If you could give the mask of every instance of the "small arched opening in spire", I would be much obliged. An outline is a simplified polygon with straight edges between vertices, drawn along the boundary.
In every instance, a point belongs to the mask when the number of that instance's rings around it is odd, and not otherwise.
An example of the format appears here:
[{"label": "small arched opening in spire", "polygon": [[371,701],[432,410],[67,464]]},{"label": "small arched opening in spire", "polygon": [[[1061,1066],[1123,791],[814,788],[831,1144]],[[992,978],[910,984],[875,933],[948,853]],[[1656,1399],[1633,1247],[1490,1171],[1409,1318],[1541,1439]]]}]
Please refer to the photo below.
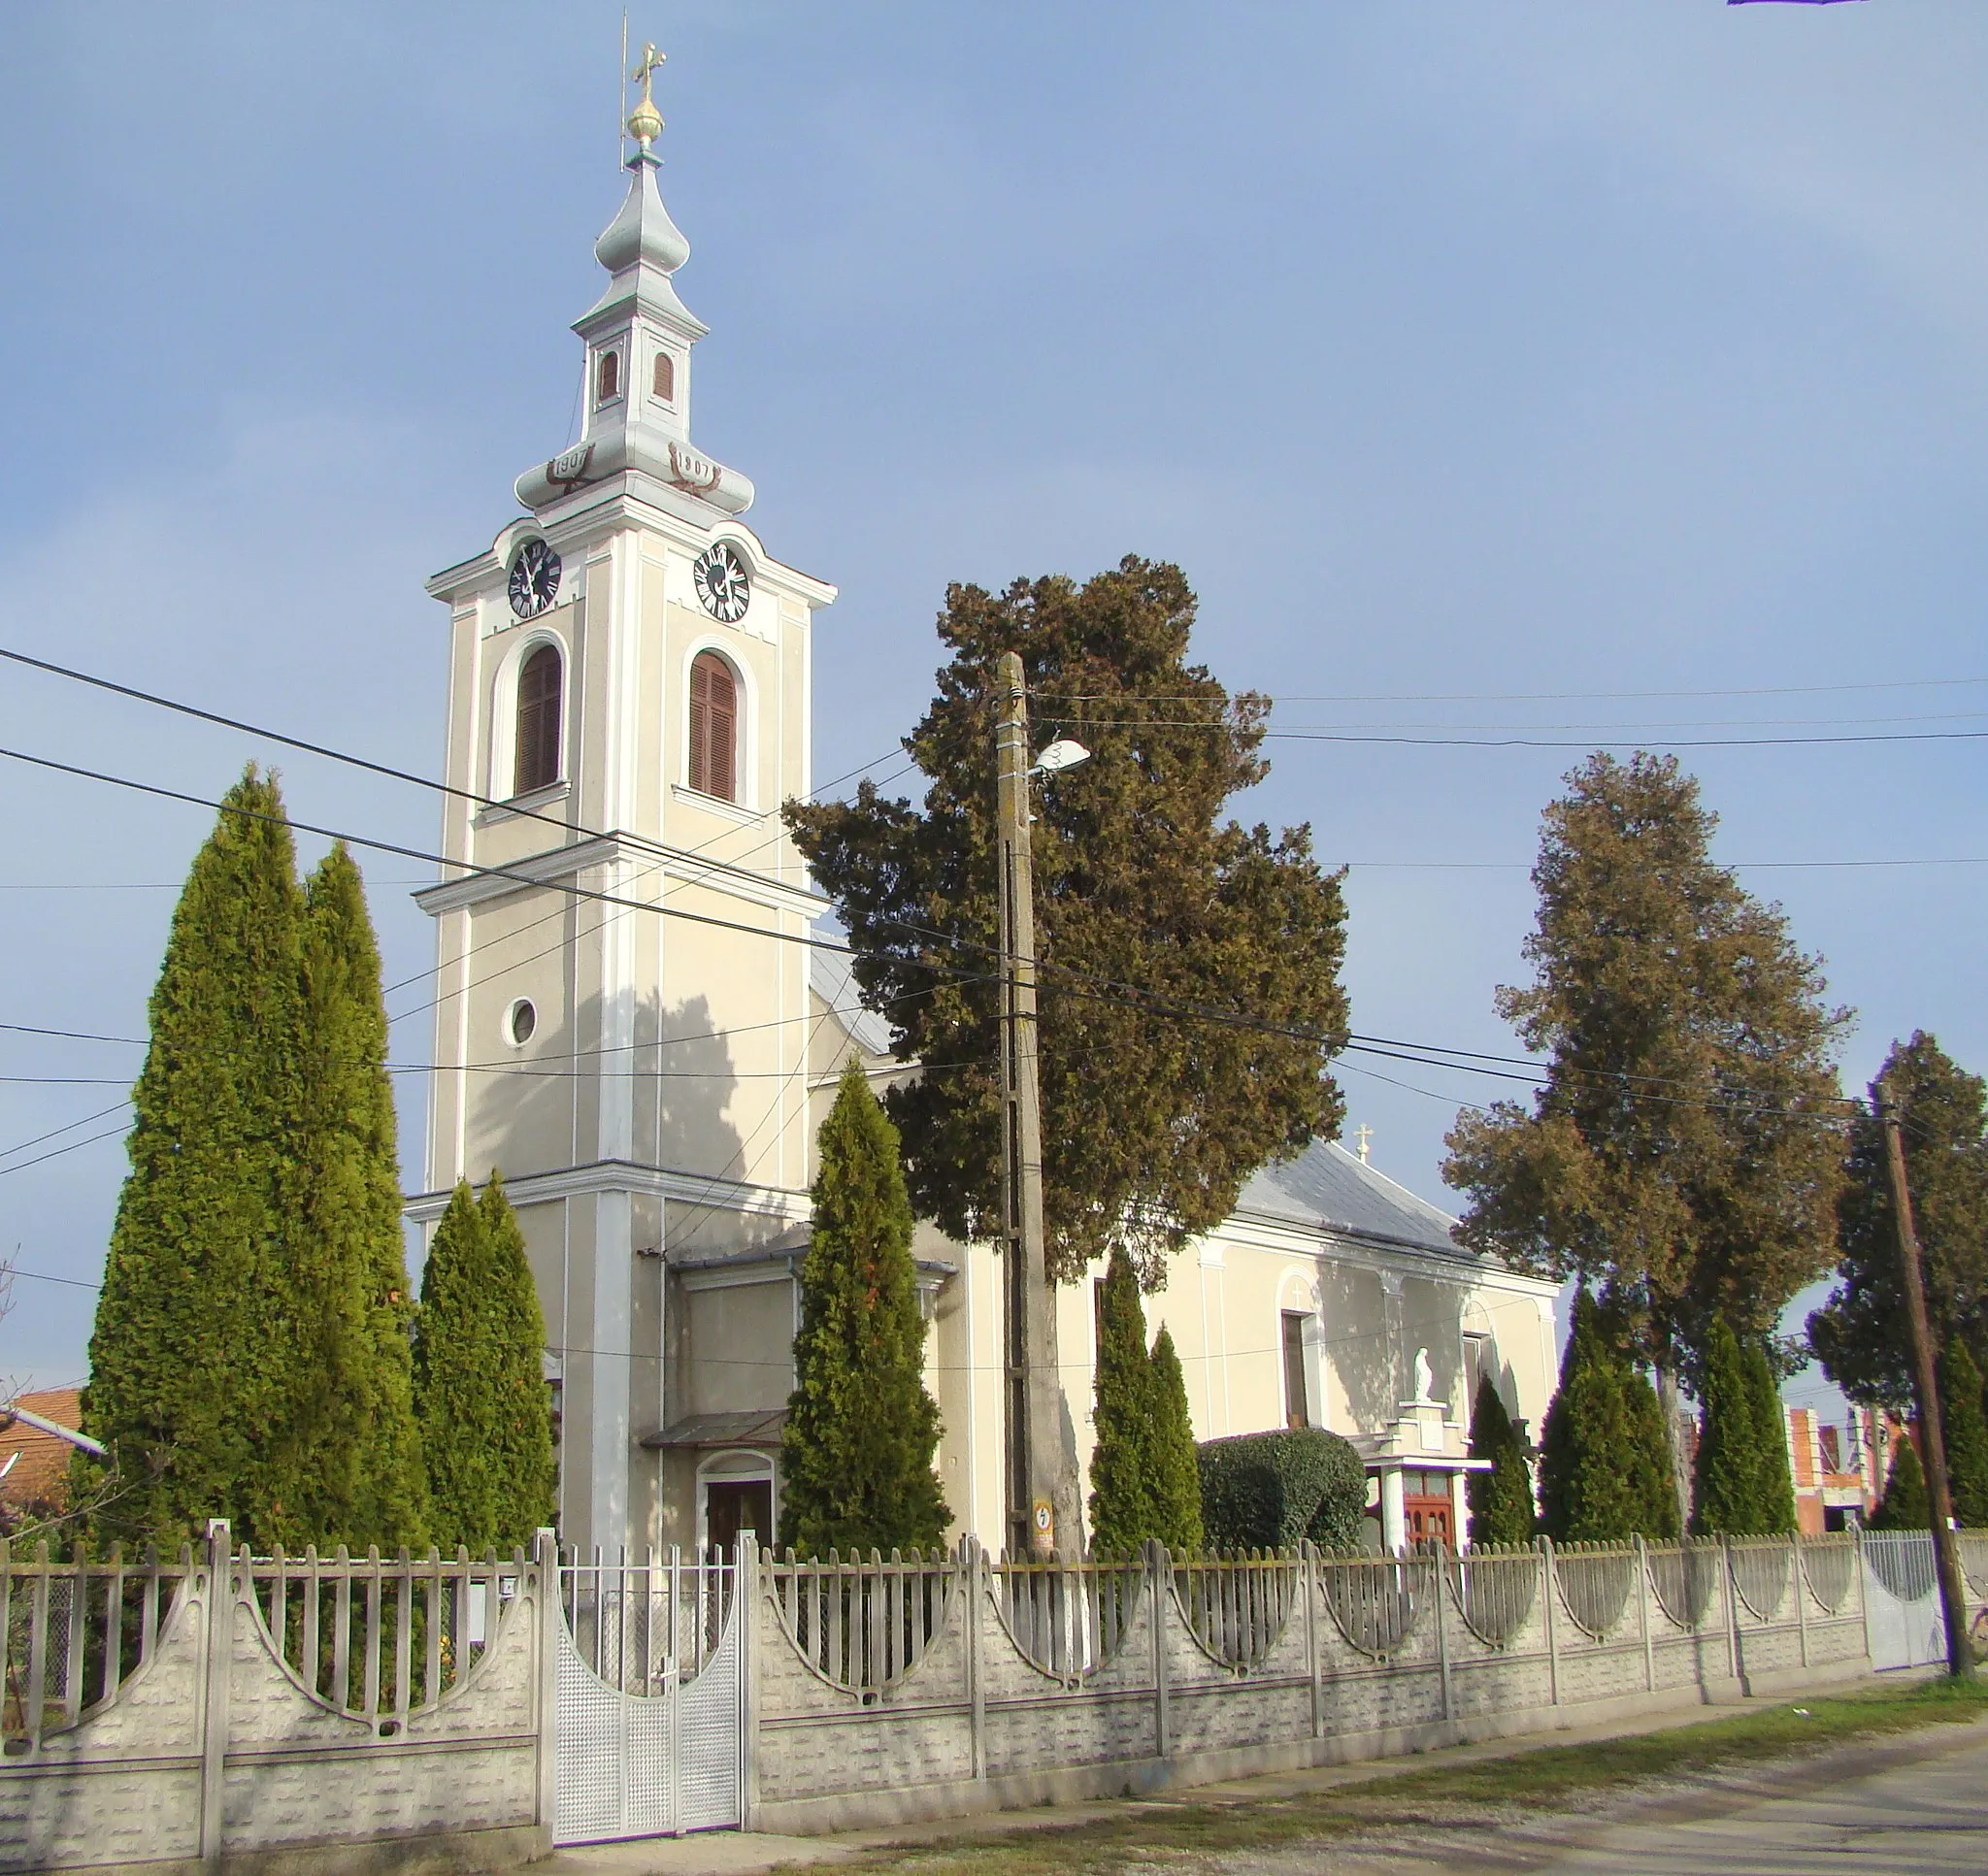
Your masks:
[{"label": "small arched opening in spire", "polygon": [[675,363],[670,353],[664,350],[657,350],[653,362],[652,396],[666,402],[674,400],[675,373]]},{"label": "small arched opening in spire", "polygon": [[605,404],[620,396],[620,359],[618,351],[610,349],[600,353],[597,374],[597,403]]},{"label": "small arched opening in spire", "polygon": [[560,779],[563,706],[563,663],[558,646],[545,642],[533,649],[524,660],[517,681],[513,795],[523,795],[552,784]]},{"label": "small arched opening in spire", "polygon": [[714,652],[705,650],[697,655],[691,670],[689,723],[689,787],[694,791],[728,802],[737,800],[738,681],[730,666]]}]

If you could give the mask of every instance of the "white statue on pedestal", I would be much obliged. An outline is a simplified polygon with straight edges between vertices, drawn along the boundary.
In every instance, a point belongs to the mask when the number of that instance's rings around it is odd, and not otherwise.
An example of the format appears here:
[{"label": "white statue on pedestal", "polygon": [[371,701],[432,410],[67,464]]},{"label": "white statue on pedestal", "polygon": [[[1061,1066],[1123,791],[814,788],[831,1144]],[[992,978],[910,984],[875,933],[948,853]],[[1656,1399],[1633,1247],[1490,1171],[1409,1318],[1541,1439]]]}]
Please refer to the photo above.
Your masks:
[{"label": "white statue on pedestal", "polygon": [[1434,1404],[1431,1395],[1433,1375],[1428,1349],[1424,1347],[1417,1350],[1413,1365],[1413,1377],[1414,1389],[1412,1404],[1419,1405]]}]

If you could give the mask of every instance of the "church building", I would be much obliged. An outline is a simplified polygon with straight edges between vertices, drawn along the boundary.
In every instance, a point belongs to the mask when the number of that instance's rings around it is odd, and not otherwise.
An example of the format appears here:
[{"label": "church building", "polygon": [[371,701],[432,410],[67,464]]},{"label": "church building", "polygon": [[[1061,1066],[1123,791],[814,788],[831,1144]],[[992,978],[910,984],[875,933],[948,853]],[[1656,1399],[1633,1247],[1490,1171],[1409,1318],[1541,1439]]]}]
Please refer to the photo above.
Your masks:
[{"label": "church building", "polygon": [[[517,515],[484,548],[428,580],[448,612],[447,878],[415,896],[435,921],[439,971],[424,1186],[408,1213],[431,1229],[456,1180],[501,1173],[523,1229],[547,1325],[545,1372],[558,1407],[561,1538],[582,1547],[701,1546],[774,1528],[815,1132],[848,1056],[887,1072],[889,1037],[817,923],[826,909],[779,816],[783,801],[810,792],[813,635],[837,589],[779,560],[744,521],[753,484],[693,445],[694,347],[707,334],[674,285],[690,248],[662,205],[652,144],[661,126],[644,85],[625,202],[594,247],[606,282],[576,327],[583,347],[580,437],[516,479]],[[1337,1145],[1320,1142],[1252,1179],[1233,1219],[1176,1263],[1147,1318],[1171,1325],[1186,1371],[1197,1438],[1293,1425],[1322,1425],[1355,1439],[1370,1466],[1376,1539],[1459,1534],[1470,1398],[1484,1372],[1536,1432],[1554,1377],[1553,1288],[1458,1250],[1444,1216]],[[930,1324],[928,1379],[945,1427],[938,1465],[956,1528],[998,1545],[1002,1529],[1001,1260],[922,1226],[915,1249]],[[1088,1455],[1093,1296],[1085,1283],[1055,1293],[1069,1434],[1080,1464]]]}]

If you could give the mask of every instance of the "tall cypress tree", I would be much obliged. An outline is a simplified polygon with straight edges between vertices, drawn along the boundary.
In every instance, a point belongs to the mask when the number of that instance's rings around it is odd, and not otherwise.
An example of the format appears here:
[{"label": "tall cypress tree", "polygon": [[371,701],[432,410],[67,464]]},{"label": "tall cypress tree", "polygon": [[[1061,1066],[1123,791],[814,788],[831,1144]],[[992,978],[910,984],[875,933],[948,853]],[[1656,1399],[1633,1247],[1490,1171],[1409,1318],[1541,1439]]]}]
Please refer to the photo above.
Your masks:
[{"label": "tall cypress tree", "polygon": [[1964,1341],[1957,1335],[1949,1341],[1941,1363],[1939,1377],[1941,1425],[1954,1518],[1961,1526],[1976,1529],[1988,1527],[1988,1418],[1984,1418],[1982,1376]]},{"label": "tall cypress tree", "polygon": [[1739,1341],[1730,1325],[1720,1320],[1708,1330],[1701,1389],[1703,1419],[1694,1470],[1694,1506],[1692,1528],[1695,1534],[1741,1534],[1753,1530],[1758,1490],[1758,1471],[1753,1414]]},{"label": "tall cypress tree", "polygon": [[802,1268],[802,1323],[794,1343],[795,1383],[782,1440],[781,1543],[801,1553],[941,1546],[950,1517],[932,1463],[941,1432],[937,1407],[922,1381],[925,1326],[918,1303],[911,1244],[912,1226],[897,1134],[853,1059],[844,1071],[834,1105],[820,1132],[812,1238]]},{"label": "tall cypress tree", "polygon": [[1532,1482],[1523,1447],[1502,1399],[1489,1373],[1481,1378],[1472,1411],[1470,1457],[1491,1462],[1491,1470],[1469,1473],[1467,1489],[1470,1514],[1469,1541],[1473,1546],[1524,1544],[1532,1538],[1536,1521]]},{"label": "tall cypress tree", "polygon": [[1113,1251],[1099,1290],[1093,1418],[1095,1440],[1091,1461],[1089,1510],[1093,1552],[1100,1557],[1128,1557],[1157,1532],[1153,1380],[1137,1277],[1130,1257],[1121,1249]]},{"label": "tall cypress tree", "polygon": [[411,1301],[403,1243],[394,1102],[385,1068],[387,1035],[379,955],[358,869],[342,843],[332,849],[307,881],[302,954],[305,1022],[294,1183],[284,1226],[289,1274],[303,1308],[293,1420],[277,1457],[290,1475],[283,1489],[285,1543],[419,1548],[427,1542],[427,1496],[412,1404]]},{"label": "tall cypress tree", "polygon": [[299,1098],[301,914],[292,842],[276,783],[250,768],[226,797],[215,830],[195,859],[177,907],[150,1009],[150,1045],[134,1094],[135,1123],[126,1144],[131,1168],[121,1193],[93,1331],[83,1413],[85,1429],[113,1449],[119,1473],[116,1493],[96,1520],[105,1535],[175,1545],[215,1515],[232,1518],[237,1536],[263,1547],[281,1535],[290,1512],[269,1460],[289,1425],[299,1331],[284,1267],[282,1223]]},{"label": "tall cypress tree", "polygon": [[518,1223],[494,1171],[480,1201],[465,1181],[458,1184],[430,1243],[413,1346],[413,1394],[429,1489],[431,1529],[437,1541],[449,1548],[464,1544],[475,1552],[527,1544],[537,1529],[554,1522],[555,1471],[549,1399],[543,1372],[545,1327]]},{"label": "tall cypress tree", "polygon": [[1912,1440],[1901,1436],[1883,1495],[1870,1521],[1872,1530],[1929,1530],[1931,1522],[1930,1499],[1923,1469]]},{"label": "tall cypress tree", "polygon": [[1708,1332],[1703,1387],[1704,1425],[1695,1468],[1693,1531],[1700,1534],[1752,1535],[1788,1532],[1795,1528],[1795,1506],[1779,1396],[1764,1342],[1751,1336],[1743,1345],[1729,1324],[1719,1321]]},{"label": "tall cypress tree", "polygon": [[1162,1324],[1151,1352],[1152,1432],[1150,1445],[1154,1537],[1178,1558],[1197,1555],[1205,1546],[1198,1452],[1182,1367],[1169,1328]]},{"label": "tall cypress tree", "polygon": [[1750,1403],[1753,1434],[1756,1444],[1757,1514],[1754,1534],[1788,1534],[1796,1529],[1796,1509],[1785,1415],[1765,1338],[1751,1335],[1742,1345],[1743,1370]]},{"label": "tall cypress tree", "polygon": [[1585,1291],[1576,1298],[1573,1325],[1558,1386],[1542,1431],[1540,1491],[1541,1530],[1558,1542],[1617,1541],[1636,1534],[1662,1539],[1674,1536],[1679,1526],[1669,1452],[1653,1389],[1615,1344],[1613,1328]]}]

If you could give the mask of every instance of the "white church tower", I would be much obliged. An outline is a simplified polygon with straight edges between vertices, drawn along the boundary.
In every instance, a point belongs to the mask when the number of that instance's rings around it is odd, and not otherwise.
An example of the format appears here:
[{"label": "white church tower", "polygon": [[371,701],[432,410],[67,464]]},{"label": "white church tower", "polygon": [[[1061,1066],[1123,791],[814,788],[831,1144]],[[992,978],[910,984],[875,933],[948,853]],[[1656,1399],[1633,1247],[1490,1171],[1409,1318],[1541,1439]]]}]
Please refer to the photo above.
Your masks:
[{"label": "white church tower", "polygon": [[[425,1191],[409,1212],[431,1227],[455,1181],[501,1174],[521,1220],[547,1327],[547,1377],[559,1401],[562,1537],[585,1547],[722,1540],[742,1517],[770,1537],[767,1454],[745,1424],[783,1404],[793,1323],[789,1250],[808,1212],[810,924],[821,911],[778,809],[809,789],[812,620],[835,589],[776,561],[742,521],[752,484],[692,446],[693,347],[706,333],[672,283],[690,251],[660,193],[646,54],[627,198],[594,248],[608,280],[575,329],[584,345],[580,439],[515,482],[522,509],[487,548],[427,582],[450,614],[447,777],[453,789],[443,839],[450,876],[416,896],[436,921],[438,969]],[[702,1362],[685,1361],[687,1294],[706,1318]]]}]

